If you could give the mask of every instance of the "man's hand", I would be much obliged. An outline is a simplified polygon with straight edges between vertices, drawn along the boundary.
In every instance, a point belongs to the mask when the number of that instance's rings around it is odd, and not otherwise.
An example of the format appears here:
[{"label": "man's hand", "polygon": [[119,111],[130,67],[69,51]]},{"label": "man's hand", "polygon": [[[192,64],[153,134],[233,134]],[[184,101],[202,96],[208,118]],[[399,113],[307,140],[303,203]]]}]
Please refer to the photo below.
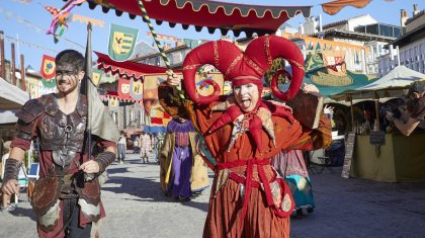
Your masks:
[{"label": "man's hand", "polygon": [[386,119],[391,122],[395,121],[394,120],[394,116],[392,112],[388,111],[386,113]]},{"label": "man's hand", "polygon": [[82,164],[79,169],[88,174],[98,173],[100,171],[99,164],[95,161],[93,159]]},{"label": "man's hand", "polygon": [[18,194],[19,192],[19,184],[17,180],[16,179],[15,179],[8,180],[8,181],[2,185],[2,191],[7,195],[11,196],[13,194]]},{"label": "man's hand", "polygon": [[170,71],[168,71],[166,72],[168,76],[167,79],[167,83],[171,86],[179,86],[181,82],[181,77],[175,74]]}]

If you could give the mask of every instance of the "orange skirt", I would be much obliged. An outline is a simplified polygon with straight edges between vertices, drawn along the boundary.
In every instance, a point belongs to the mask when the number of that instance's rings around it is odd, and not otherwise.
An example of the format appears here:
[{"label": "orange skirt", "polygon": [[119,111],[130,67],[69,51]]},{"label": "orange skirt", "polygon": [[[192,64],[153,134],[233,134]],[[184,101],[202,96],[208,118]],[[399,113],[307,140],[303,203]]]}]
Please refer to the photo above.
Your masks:
[{"label": "orange skirt", "polygon": [[[243,197],[240,196],[240,183],[228,178],[216,195],[212,189],[210,199],[208,212],[204,228],[203,238],[289,238],[290,228],[290,217],[280,217],[276,215],[271,207],[267,207],[266,197],[261,188],[252,187],[250,199],[249,200],[247,213],[245,219],[241,221],[242,210],[243,206]],[[216,187],[217,179],[215,179],[212,188]],[[243,222],[243,227],[241,223]]]}]

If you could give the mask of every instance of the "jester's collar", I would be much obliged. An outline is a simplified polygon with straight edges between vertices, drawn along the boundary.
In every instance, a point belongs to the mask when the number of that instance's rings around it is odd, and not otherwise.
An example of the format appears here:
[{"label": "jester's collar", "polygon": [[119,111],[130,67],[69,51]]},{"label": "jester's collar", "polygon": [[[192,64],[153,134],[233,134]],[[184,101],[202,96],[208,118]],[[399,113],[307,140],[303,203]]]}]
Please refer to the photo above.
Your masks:
[{"label": "jester's collar", "polygon": [[280,116],[286,118],[292,123],[293,121],[292,112],[290,108],[260,99],[259,105],[253,112],[244,113],[235,101],[234,96],[229,96],[226,100],[212,107],[210,112],[219,111],[225,111],[221,117],[209,128],[209,133],[211,133],[227,124],[232,123],[233,125],[231,141],[228,146],[228,151],[230,150],[239,136],[247,131],[252,136],[261,154],[262,151],[262,142],[261,133],[263,127],[272,140],[274,145],[276,144],[273,125],[272,116]]}]

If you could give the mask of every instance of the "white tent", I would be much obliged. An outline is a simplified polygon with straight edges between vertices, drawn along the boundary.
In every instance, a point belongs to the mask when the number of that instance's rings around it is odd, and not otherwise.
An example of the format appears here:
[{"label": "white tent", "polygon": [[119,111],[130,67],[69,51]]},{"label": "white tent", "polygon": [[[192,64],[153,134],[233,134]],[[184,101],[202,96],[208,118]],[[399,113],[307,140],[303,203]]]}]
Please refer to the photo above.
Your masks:
[{"label": "white tent", "polygon": [[25,103],[25,102],[29,100],[29,95],[28,93],[13,85],[9,83],[2,78],[0,78],[0,110],[5,110],[18,109],[22,107]]},{"label": "white tent", "polygon": [[391,89],[392,88],[404,88],[408,86],[413,82],[421,79],[425,79],[425,74],[420,73],[416,71],[410,69],[404,66],[397,66],[387,74],[378,80],[371,84],[361,87],[357,88],[356,91],[369,90]]}]

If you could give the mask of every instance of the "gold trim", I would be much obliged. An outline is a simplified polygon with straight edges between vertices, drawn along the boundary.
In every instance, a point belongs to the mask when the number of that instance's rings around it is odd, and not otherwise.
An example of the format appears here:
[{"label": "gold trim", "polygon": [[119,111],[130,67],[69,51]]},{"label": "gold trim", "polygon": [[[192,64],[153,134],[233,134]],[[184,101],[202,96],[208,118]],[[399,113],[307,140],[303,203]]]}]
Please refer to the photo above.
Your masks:
[{"label": "gold trim", "polygon": [[245,55],[244,54],[244,59],[248,64],[249,65],[259,74],[262,75],[266,72],[265,71],[251,59]]},{"label": "gold trim", "polygon": [[270,40],[268,36],[265,37],[264,48],[266,56],[267,63],[268,67],[271,67],[273,63],[273,59],[271,58],[270,45]]},{"label": "gold trim", "polygon": [[227,77],[239,61],[241,61],[242,58],[245,57],[242,52],[240,55],[236,57],[226,71],[225,76]]},{"label": "gold trim", "polygon": [[216,68],[219,68],[219,57],[218,42],[216,41],[214,41],[213,44],[214,57],[215,65]]},{"label": "gold trim", "polygon": [[187,65],[183,67],[183,70],[189,70],[196,69],[202,65],[200,64],[194,64],[190,65]]}]

